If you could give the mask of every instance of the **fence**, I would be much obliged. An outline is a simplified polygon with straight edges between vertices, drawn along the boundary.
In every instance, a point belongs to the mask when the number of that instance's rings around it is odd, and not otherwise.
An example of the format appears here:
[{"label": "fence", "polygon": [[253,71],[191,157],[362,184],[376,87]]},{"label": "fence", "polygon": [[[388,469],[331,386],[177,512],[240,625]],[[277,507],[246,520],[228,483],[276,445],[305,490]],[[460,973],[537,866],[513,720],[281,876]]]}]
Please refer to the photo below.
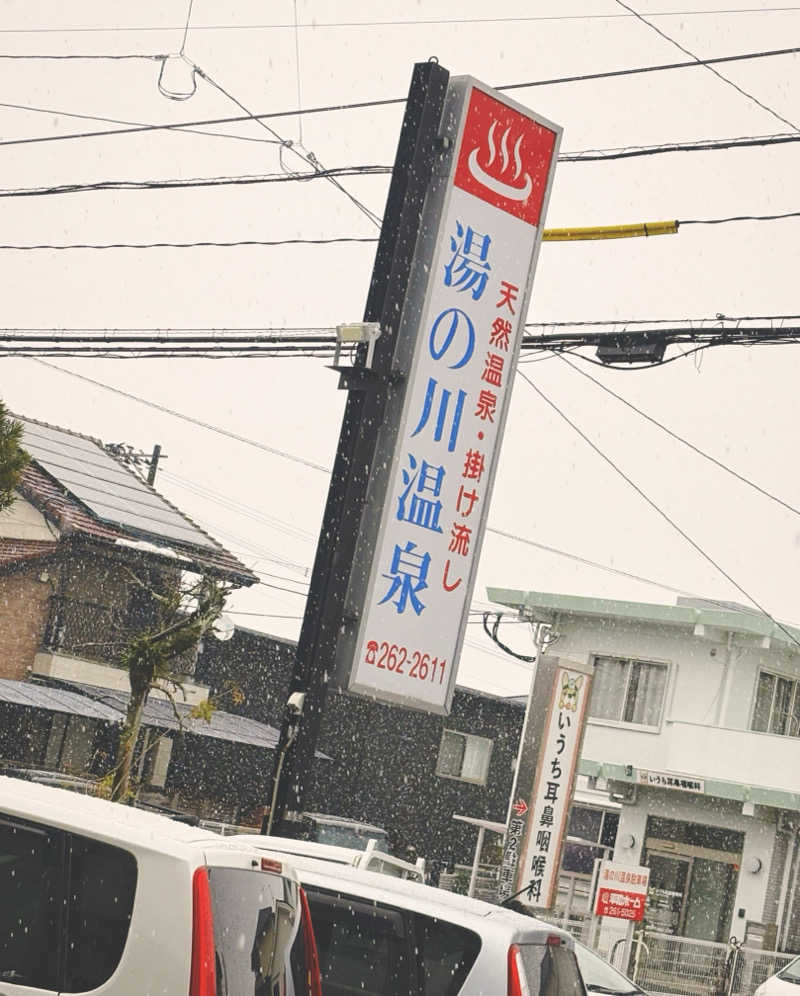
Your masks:
[{"label": "fence", "polygon": [[633,951],[632,970],[634,981],[643,988],[654,993],[668,993],[674,996],[751,996],[759,985],[791,960],[793,955],[743,947],[735,943],[727,944],[710,942],[664,934],[645,932],[638,935]]}]

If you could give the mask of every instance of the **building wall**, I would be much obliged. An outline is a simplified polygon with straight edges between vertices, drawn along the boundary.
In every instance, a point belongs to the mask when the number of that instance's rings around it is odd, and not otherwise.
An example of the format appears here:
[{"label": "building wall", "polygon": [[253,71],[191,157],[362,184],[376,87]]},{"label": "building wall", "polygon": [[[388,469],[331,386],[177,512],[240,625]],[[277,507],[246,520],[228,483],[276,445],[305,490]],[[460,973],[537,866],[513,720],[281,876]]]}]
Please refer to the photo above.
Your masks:
[{"label": "building wall", "polygon": [[[452,819],[453,813],[505,822],[524,709],[517,704],[457,688],[450,718],[386,705],[333,690],[329,694],[318,747],[331,761],[318,760],[306,808],[383,826],[392,833],[399,846],[411,844],[426,857],[471,864],[477,831]],[[212,696],[225,693],[226,685],[235,684],[245,695],[239,707],[225,700],[225,708],[280,727],[294,655],[295,644],[239,628],[227,644],[208,638],[198,661],[197,677],[211,686]],[[435,774],[444,728],[490,738],[493,743],[486,783],[481,785]]]},{"label": "building wall", "polygon": [[0,575],[0,677],[16,680],[24,680],[32,667],[35,654],[41,645],[46,623],[49,600],[52,590],[50,583],[39,579],[44,576],[51,576],[39,564],[24,569]]},{"label": "building wall", "polygon": [[44,516],[27,501],[21,497],[17,496],[13,504],[9,507],[0,512],[0,537],[31,540],[55,540],[55,532],[50,530]]},{"label": "building wall", "polygon": [[[334,759],[329,765],[319,762],[310,807],[382,826],[393,835],[397,846],[413,845],[425,858],[444,862],[471,863],[478,831],[452,818],[456,814],[505,823],[512,779],[524,711],[516,705],[458,688],[454,697],[452,713],[449,718],[405,709],[338,692],[330,695],[318,748]],[[492,741],[488,772],[484,785],[436,774],[442,735],[445,729],[484,737]]]},{"label": "building wall", "polygon": [[783,736],[749,731],[758,673],[761,668],[800,679],[800,657],[778,646],[762,647],[756,639],[735,633],[729,640],[727,631],[707,630],[696,633],[681,627],[608,620],[598,621],[570,617],[556,623],[558,656],[585,662],[597,654],[666,663],[670,671],[659,729],[651,730],[625,723],[589,718],[582,757],[593,761],[684,772],[702,777],[771,787],[794,792],[797,786],[793,772],[797,741]]}]

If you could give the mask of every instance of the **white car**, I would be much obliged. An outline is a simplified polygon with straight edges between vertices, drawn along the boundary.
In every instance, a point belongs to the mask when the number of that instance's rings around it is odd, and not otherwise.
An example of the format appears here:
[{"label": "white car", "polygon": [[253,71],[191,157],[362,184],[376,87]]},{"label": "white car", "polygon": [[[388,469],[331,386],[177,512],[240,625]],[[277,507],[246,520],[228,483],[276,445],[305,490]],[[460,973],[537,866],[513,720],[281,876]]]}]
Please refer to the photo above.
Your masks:
[{"label": "white car", "polygon": [[[290,856],[308,898],[318,947],[324,996],[543,996],[586,996],[575,956],[573,939],[566,933],[543,922],[503,908],[410,881],[296,853]],[[273,856],[276,843],[283,848],[296,842],[255,835],[236,838]]]},{"label": "white car", "polygon": [[[415,865],[378,849],[376,840],[371,838],[364,849],[359,849],[322,843],[275,837],[269,837],[269,850],[289,855],[291,859],[296,856],[314,858],[321,861],[347,865],[357,868],[411,881],[424,882],[424,862],[421,858]],[[254,839],[252,835],[246,835],[250,842]],[[262,842],[265,838],[259,835],[257,839]]]},{"label": "white car", "polygon": [[233,842],[149,812],[18,779],[0,777],[0,993],[4,996],[43,996],[90,992],[110,996],[319,996],[319,970],[308,908],[292,868],[233,838]]},{"label": "white car", "polygon": [[755,996],[798,996],[800,983],[800,956],[791,961],[775,974],[770,977],[755,990]]},{"label": "white car", "polygon": [[576,941],[576,954],[578,963],[586,989],[589,994],[596,993],[606,996],[648,996],[644,990],[594,951],[580,942]]}]

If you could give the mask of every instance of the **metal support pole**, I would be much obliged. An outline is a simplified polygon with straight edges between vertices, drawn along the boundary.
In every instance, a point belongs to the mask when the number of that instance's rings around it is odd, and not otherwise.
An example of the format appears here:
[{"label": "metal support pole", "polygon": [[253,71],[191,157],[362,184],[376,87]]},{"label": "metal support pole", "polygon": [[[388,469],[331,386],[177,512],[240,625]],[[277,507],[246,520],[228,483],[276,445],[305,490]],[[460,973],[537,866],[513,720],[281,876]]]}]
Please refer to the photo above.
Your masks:
[{"label": "metal support pole", "polygon": [[301,816],[308,791],[325,704],[328,681],[334,670],[337,639],[341,628],[345,598],[357,542],[360,522],[391,378],[398,329],[420,227],[425,197],[440,149],[438,137],[449,73],[435,62],[415,64],[363,320],[380,323],[381,335],[375,342],[372,369],[366,372],[361,355],[360,376],[341,377],[349,390],[289,691],[306,695],[295,741],[289,745],[290,727],[285,717],[276,750],[270,794],[275,803],[262,822],[262,831],[292,837],[302,834]]},{"label": "metal support pole", "polygon": [[479,869],[480,859],[483,847],[485,834],[485,828],[481,825],[478,829],[478,834],[467,895],[470,897],[474,897],[475,888]]},{"label": "metal support pole", "polygon": [[162,448],[160,444],[155,444],[149,462],[149,466],[147,479],[147,483],[152,486],[154,484],[159,460],[161,455],[161,450]]}]

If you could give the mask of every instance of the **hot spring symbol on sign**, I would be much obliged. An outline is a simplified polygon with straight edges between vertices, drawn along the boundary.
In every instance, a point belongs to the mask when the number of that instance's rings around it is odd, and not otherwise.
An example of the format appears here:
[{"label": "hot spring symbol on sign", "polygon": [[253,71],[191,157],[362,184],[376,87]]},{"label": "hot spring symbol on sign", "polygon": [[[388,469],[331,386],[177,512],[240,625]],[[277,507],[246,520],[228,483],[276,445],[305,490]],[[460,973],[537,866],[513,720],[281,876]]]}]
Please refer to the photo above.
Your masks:
[{"label": "hot spring symbol on sign", "polygon": [[[497,195],[516,201],[525,201],[529,196],[533,187],[533,182],[529,173],[525,172],[522,186],[515,185],[523,170],[520,152],[524,136],[519,135],[513,148],[513,173],[510,184],[503,181],[482,168],[479,162],[479,147],[474,147],[468,158],[468,167],[471,174],[477,181]],[[503,131],[500,143],[501,167],[499,171],[500,176],[505,175],[511,165],[508,148],[508,143],[511,125]],[[487,170],[493,165],[497,157],[497,151],[495,143],[495,132],[498,122],[493,120],[487,135],[487,144],[489,151]]]},{"label": "hot spring symbol on sign", "polygon": [[521,109],[501,101],[491,94],[475,87],[470,95],[454,178],[454,185],[493,207],[517,218],[535,228],[539,226],[549,172],[554,154],[557,133]]}]

